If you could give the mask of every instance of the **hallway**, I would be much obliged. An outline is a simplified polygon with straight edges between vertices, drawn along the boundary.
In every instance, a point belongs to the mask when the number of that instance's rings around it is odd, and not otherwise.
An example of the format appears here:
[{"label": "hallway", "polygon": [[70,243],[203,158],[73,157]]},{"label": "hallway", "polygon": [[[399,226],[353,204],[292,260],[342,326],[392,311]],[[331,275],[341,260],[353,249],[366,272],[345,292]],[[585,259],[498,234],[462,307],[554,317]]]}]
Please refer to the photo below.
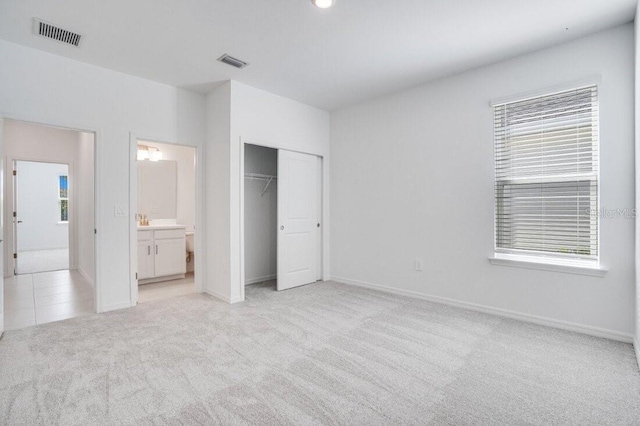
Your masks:
[{"label": "hallway", "polygon": [[92,286],[79,272],[65,270],[61,271],[19,275],[4,279],[5,330],[14,330],[38,324],[42,324],[94,313],[94,291]]}]

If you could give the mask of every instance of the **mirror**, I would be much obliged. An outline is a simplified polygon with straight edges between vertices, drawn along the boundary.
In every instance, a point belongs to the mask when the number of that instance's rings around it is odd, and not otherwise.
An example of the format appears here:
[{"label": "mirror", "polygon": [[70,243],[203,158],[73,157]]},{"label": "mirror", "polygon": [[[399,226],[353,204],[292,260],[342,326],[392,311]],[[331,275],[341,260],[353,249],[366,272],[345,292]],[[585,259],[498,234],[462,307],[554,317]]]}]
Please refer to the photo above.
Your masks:
[{"label": "mirror", "polygon": [[147,215],[147,220],[166,219],[175,219],[177,216],[177,161],[137,161],[138,175],[138,213]]}]

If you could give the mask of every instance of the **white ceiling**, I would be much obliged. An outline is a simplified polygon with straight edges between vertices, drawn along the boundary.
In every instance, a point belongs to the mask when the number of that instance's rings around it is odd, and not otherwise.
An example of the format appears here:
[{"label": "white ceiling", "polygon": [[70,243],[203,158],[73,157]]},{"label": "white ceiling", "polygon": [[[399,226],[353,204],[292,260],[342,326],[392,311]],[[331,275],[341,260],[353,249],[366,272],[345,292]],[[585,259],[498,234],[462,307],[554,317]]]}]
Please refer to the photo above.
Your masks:
[{"label": "white ceiling", "polygon": [[[637,0],[338,0],[332,9],[319,10],[305,0],[0,0],[0,38],[85,62],[172,85],[206,92],[220,81],[232,79],[315,106],[330,110],[418,84],[436,78],[565,41],[633,20]],[[31,33],[33,16],[85,35],[81,47],[77,48],[35,36]],[[225,52],[250,63],[249,67],[239,71],[215,60]]]}]

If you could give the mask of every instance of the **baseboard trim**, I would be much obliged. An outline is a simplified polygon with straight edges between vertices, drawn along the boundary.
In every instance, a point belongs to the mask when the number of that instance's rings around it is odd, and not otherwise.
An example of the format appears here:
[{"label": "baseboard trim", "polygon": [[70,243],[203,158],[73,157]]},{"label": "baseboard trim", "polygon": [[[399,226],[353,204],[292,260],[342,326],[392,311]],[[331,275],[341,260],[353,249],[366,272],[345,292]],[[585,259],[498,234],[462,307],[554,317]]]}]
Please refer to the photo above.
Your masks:
[{"label": "baseboard trim", "polygon": [[233,304],[244,301],[244,299],[240,296],[238,296],[231,298],[218,292],[212,290],[206,289],[205,289],[203,293],[208,294],[220,300],[229,304]]},{"label": "baseboard trim", "polygon": [[231,303],[231,301],[229,297],[213,290],[205,289],[204,292],[205,293],[210,295],[227,303]]},{"label": "baseboard trim", "polygon": [[85,270],[83,268],[79,267],[78,266],[77,270],[82,276],[84,279],[88,281],[91,286],[95,289],[95,286],[93,278],[89,276]]},{"label": "baseboard trim", "polygon": [[105,306],[104,306],[100,312],[106,312],[118,310],[132,307],[131,301],[127,300],[126,302],[122,302]]},{"label": "baseboard trim", "polygon": [[640,343],[636,337],[634,337],[633,340],[633,344],[635,351],[636,358],[639,370],[640,370]]},{"label": "baseboard trim", "polygon": [[245,280],[245,286],[247,285],[251,285],[267,281],[273,280],[277,278],[277,274],[273,274],[267,276],[256,278]]},{"label": "baseboard trim", "polygon": [[[330,280],[350,285],[382,291],[399,295],[416,298],[432,302],[508,318],[536,324],[565,330],[627,343],[633,343],[634,339],[631,334],[559,320],[484,305],[406,290],[399,289],[342,277],[333,276]],[[638,354],[638,348],[636,344],[636,354]]]},{"label": "baseboard trim", "polygon": [[187,274],[174,274],[176,275],[162,276],[156,277],[143,279],[139,279],[138,281],[138,285],[144,285],[154,283],[167,281],[180,279],[184,279],[186,275]]}]

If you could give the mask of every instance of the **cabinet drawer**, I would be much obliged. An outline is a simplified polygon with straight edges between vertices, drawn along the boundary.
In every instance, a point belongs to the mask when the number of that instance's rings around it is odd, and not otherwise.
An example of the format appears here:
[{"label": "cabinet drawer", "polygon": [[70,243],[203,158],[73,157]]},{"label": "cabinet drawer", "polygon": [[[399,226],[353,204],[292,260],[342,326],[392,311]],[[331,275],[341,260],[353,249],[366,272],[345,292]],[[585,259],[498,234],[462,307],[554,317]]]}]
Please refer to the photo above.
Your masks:
[{"label": "cabinet drawer", "polygon": [[153,236],[153,231],[150,230],[140,231],[141,230],[137,231],[137,237],[138,241],[145,241],[152,240]]},{"label": "cabinet drawer", "polygon": [[184,238],[186,234],[185,233],[185,229],[171,229],[169,230],[155,230],[154,233],[154,238],[157,239],[165,239],[180,238]]}]

